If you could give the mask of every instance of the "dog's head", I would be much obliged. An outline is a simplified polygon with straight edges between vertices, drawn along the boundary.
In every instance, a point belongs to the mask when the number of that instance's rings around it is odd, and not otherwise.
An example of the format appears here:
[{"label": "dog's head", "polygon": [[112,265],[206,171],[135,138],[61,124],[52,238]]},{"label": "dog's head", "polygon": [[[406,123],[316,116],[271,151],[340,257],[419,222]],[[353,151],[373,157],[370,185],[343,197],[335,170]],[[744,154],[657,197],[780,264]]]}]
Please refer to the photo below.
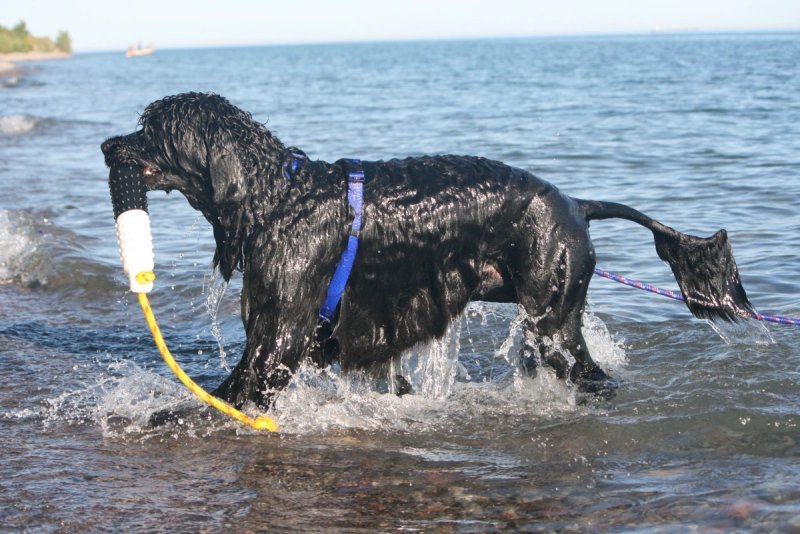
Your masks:
[{"label": "dog's head", "polygon": [[217,248],[214,260],[227,281],[239,264],[244,228],[253,223],[248,200],[249,195],[269,196],[271,192],[267,181],[279,168],[283,147],[263,125],[219,95],[202,93],[186,93],[164,98],[149,105],[140,118],[140,129],[130,134],[107,139],[101,146],[108,167],[129,166],[141,168],[147,190],[180,191],[194,208],[202,212],[213,227]]}]

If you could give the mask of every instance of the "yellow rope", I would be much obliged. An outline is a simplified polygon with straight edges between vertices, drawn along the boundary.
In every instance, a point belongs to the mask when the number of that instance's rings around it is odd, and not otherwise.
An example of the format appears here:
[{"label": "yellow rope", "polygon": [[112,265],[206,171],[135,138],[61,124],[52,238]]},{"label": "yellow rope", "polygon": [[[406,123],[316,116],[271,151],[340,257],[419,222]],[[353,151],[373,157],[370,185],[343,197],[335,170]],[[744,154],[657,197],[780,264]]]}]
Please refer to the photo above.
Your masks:
[{"label": "yellow rope", "polygon": [[[166,363],[184,385],[198,397],[209,405],[226,414],[257,430],[268,430],[272,432],[278,432],[278,425],[274,420],[266,416],[250,417],[227,403],[209,394],[198,385],[185,373],[172,356],[165,343],[156,321],[146,293],[138,293],[139,302],[158,349]],[[151,282],[156,278],[153,272],[139,272],[136,277],[139,282],[143,284]]]}]

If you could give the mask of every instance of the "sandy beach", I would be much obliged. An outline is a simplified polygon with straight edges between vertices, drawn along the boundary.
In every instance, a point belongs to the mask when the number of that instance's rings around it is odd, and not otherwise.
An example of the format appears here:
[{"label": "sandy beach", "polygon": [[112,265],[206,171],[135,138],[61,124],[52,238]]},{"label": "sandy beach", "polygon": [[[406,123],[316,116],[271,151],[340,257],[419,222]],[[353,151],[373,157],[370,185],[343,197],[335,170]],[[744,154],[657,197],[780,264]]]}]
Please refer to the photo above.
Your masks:
[{"label": "sandy beach", "polygon": [[73,54],[64,52],[57,51],[55,52],[34,52],[18,53],[0,54],[0,76],[5,75],[11,75],[15,73],[17,69],[17,62],[39,61],[59,59],[69,58]]}]

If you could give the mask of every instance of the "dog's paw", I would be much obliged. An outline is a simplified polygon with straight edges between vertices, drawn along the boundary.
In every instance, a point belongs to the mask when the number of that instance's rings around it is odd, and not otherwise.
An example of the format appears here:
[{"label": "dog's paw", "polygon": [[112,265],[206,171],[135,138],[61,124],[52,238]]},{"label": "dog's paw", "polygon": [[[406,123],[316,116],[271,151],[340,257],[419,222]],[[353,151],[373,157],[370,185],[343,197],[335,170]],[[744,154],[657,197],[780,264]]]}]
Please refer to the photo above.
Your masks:
[{"label": "dog's paw", "polygon": [[148,425],[153,428],[156,428],[169,425],[170,426],[179,426],[184,425],[192,419],[198,417],[197,408],[178,408],[176,409],[168,409],[160,410],[151,414],[148,420]]},{"label": "dog's paw", "polygon": [[396,395],[401,397],[406,394],[413,393],[413,387],[407,379],[401,375],[398,374],[394,376],[394,387]]},{"label": "dog's paw", "polygon": [[619,381],[613,378],[606,373],[599,367],[595,366],[587,371],[576,365],[571,372],[571,379],[580,393],[593,396],[600,399],[606,400],[610,400],[615,397],[616,391],[619,387]]},{"label": "dog's paw", "polygon": [[595,399],[609,401],[614,398],[619,387],[618,381],[610,377],[609,376],[606,380],[597,381],[579,380],[576,384],[579,392],[584,395],[591,396]]},{"label": "dog's paw", "polygon": [[168,425],[174,425],[179,423],[182,419],[178,413],[172,410],[166,409],[155,412],[151,414],[148,420],[149,426],[155,428]]}]

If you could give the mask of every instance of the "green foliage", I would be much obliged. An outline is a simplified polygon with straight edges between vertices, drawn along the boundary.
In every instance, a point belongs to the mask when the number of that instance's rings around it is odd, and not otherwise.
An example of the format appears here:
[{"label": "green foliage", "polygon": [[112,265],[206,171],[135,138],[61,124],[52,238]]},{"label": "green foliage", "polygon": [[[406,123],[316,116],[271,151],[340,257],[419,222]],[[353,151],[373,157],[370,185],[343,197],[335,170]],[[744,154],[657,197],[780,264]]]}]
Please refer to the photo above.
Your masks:
[{"label": "green foliage", "polygon": [[11,31],[18,39],[23,40],[29,35],[25,21],[20,21]]},{"label": "green foliage", "polygon": [[61,30],[58,35],[56,39],[55,44],[58,50],[65,52],[71,52],[72,48],[71,39],[67,31]]},{"label": "green foliage", "polygon": [[10,52],[12,50],[14,41],[9,32],[4,28],[0,27],[0,53],[6,52]]},{"label": "green foliage", "polygon": [[38,37],[31,35],[24,21],[20,21],[17,25],[10,29],[0,25],[0,53],[27,52],[49,52],[57,50],[67,52],[71,52],[72,48],[70,35],[65,31],[60,31],[55,43],[48,37]]}]

